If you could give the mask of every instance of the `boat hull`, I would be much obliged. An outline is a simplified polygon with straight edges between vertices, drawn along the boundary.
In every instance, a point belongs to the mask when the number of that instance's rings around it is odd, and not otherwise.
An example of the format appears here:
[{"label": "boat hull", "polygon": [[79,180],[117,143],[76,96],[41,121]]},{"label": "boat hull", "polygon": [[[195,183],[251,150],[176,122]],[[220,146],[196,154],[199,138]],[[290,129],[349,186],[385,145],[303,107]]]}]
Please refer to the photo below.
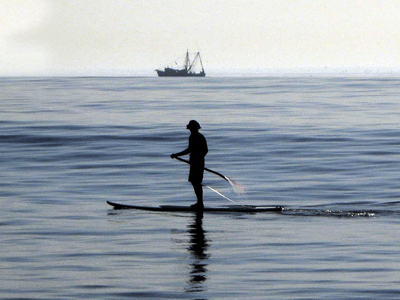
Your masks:
[{"label": "boat hull", "polygon": [[157,73],[159,77],[205,77],[205,72],[195,73],[189,72],[186,70],[167,69],[163,70],[156,70]]}]

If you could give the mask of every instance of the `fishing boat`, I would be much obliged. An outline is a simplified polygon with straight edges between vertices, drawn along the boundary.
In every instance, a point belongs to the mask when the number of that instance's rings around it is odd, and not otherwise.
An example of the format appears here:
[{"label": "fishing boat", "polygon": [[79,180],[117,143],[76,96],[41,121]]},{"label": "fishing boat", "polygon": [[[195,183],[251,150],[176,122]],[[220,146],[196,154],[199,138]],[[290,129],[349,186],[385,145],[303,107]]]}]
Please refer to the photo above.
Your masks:
[{"label": "fishing boat", "polygon": [[[177,66],[176,68],[170,67],[164,67],[164,69],[156,69],[156,71],[159,77],[205,77],[205,73],[200,54],[200,52],[196,53],[193,60],[190,59],[189,52],[187,51],[184,61],[184,62],[183,66]],[[201,71],[197,72],[196,71],[196,67],[197,69],[199,64],[201,68]],[[179,65],[176,63],[175,61],[175,65]]]}]

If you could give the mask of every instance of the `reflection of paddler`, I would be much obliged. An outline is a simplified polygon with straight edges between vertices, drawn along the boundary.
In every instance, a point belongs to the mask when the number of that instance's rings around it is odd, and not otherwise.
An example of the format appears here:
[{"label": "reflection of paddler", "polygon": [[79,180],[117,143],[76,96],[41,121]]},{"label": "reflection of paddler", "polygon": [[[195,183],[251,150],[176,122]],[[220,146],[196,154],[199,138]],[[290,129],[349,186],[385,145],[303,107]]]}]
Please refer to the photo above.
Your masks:
[{"label": "reflection of paddler", "polygon": [[191,269],[190,272],[190,276],[189,280],[190,286],[187,292],[193,293],[194,292],[201,292],[205,290],[204,283],[207,279],[207,259],[210,257],[207,253],[207,249],[209,245],[206,236],[205,232],[202,227],[203,211],[196,211],[195,216],[193,223],[188,225],[188,231],[190,238],[190,243],[188,249],[191,254],[194,262],[190,264]]},{"label": "reflection of paddler", "polygon": [[192,183],[197,199],[197,203],[191,206],[194,209],[198,209],[200,210],[204,208],[203,199],[203,193],[202,184],[204,169],[205,160],[204,158],[208,151],[207,143],[205,138],[198,130],[201,128],[198,122],[192,119],[187,126],[187,129],[190,130],[191,134],[189,138],[189,143],[188,148],[181,152],[170,155],[172,159],[183,155],[190,154],[190,168],[188,181]]},{"label": "reflection of paddler", "polygon": [[204,259],[208,257],[204,250],[206,250],[208,246],[205,235],[205,231],[203,229],[202,225],[203,215],[203,211],[199,211],[198,213],[197,211],[193,223],[188,225],[188,231],[190,235],[190,247],[188,248],[195,258],[200,259]]}]

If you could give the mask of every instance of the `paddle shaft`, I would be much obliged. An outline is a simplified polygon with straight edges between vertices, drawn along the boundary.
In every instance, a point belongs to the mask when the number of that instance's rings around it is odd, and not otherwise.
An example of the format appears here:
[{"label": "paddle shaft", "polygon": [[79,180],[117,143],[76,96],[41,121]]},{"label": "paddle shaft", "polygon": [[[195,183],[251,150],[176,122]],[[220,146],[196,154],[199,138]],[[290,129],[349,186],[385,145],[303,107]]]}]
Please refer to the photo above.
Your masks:
[{"label": "paddle shaft", "polygon": [[[204,168],[204,170],[205,170],[218,176],[219,176],[225,180],[229,182],[229,179],[228,181],[227,177],[220,173],[207,168]],[[188,164],[190,164],[190,162],[184,159],[178,157],[174,157],[178,160],[184,162]]]}]

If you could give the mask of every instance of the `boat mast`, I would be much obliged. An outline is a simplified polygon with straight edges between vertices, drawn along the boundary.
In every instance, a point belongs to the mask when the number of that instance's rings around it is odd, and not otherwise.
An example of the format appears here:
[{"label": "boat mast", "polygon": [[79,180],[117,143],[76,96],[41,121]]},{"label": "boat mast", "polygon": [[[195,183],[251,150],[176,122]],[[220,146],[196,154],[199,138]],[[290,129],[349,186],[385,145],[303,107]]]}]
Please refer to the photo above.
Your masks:
[{"label": "boat mast", "polygon": [[187,52],[185,62],[185,69],[188,70],[190,62],[189,57],[189,53],[187,49]]},{"label": "boat mast", "polygon": [[202,69],[202,73],[204,73],[204,69],[201,58],[200,53],[199,51],[198,54],[197,54],[199,58]]},{"label": "boat mast", "polygon": [[202,69],[202,73],[204,73],[204,69],[201,59],[200,52],[197,52],[195,56],[195,57],[191,63],[189,60],[189,68],[186,70],[191,71],[193,69],[196,64],[198,59],[200,60],[200,62]]}]

